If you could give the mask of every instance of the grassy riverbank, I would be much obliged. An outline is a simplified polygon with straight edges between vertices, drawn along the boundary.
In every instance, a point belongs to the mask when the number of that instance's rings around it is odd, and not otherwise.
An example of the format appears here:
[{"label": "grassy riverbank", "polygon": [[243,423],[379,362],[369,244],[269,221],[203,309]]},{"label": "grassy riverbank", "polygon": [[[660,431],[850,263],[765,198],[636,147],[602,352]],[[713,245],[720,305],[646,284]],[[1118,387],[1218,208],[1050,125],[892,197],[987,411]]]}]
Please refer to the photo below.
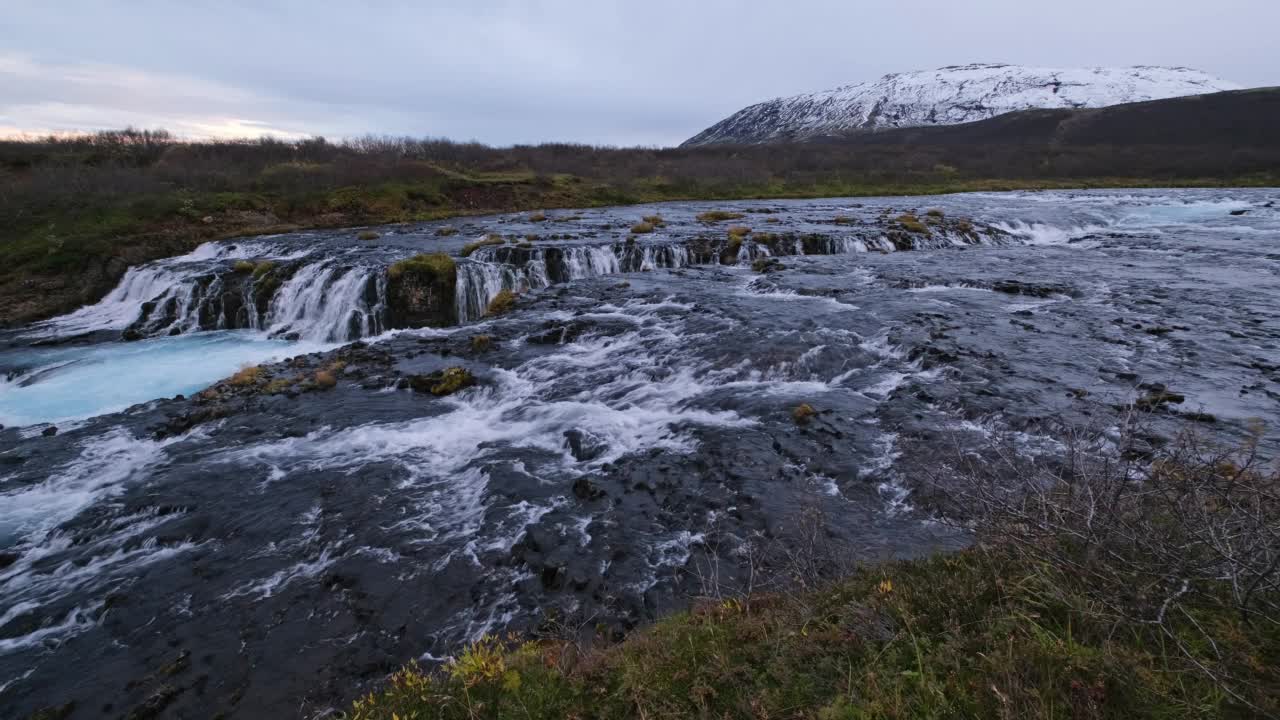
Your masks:
[{"label": "grassy riverbank", "polygon": [[[578,656],[568,644],[480,642],[445,672],[426,674],[410,668],[393,677],[386,690],[355,703],[352,718],[822,718],[1144,718],[1255,717],[1280,709],[1280,634],[1275,625],[1252,627],[1224,604],[1198,606],[1168,627],[1115,620],[1070,574],[996,550],[973,550],[929,559],[872,566],[822,592],[709,602],[664,620],[617,645]],[[1242,677],[1253,685],[1244,697],[1254,709],[1230,696],[1196,665]],[[1201,628],[1210,628],[1218,639],[1216,648],[1205,641]]]},{"label": "grassy riverbank", "polygon": [[113,287],[128,266],[184,252],[207,240],[310,228],[334,228],[428,220],[474,214],[673,201],[931,194],[987,190],[1142,187],[1261,186],[1280,184],[1280,178],[1249,164],[1192,163],[1172,171],[1142,158],[1172,156],[1150,148],[1117,165],[1108,153],[1079,149],[1052,153],[1005,149],[996,165],[979,149],[900,147],[854,148],[795,146],[653,150],[555,146],[498,148],[434,141],[367,139],[338,145],[317,140],[291,144],[268,140],[227,143],[182,143],[164,134],[131,131],[79,138],[0,142],[0,322],[15,324],[50,316],[100,298]]},{"label": "grassy riverbank", "polygon": [[[352,719],[413,718],[814,718],[828,720],[887,718],[1274,718],[1280,707],[1280,474],[1251,451],[1219,452],[1186,435],[1151,457],[1134,458],[1135,445],[1124,438],[1112,453],[1044,462],[995,453],[923,472],[947,476],[944,506],[966,513],[978,531],[978,544],[967,551],[863,567],[817,589],[714,596],[615,643],[585,649],[568,640],[483,640],[434,673],[408,667],[350,709]],[[1026,484],[1011,492],[1007,472],[1016,469]]]}]

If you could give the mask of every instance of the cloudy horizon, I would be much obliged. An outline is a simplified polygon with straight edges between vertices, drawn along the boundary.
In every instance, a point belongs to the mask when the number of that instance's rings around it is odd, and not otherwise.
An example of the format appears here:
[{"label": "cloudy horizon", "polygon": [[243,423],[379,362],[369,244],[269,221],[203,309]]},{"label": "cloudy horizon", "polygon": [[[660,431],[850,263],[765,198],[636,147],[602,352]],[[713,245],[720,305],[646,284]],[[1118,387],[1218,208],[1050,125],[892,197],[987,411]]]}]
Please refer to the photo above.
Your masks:
[{"label": "cloudy horizon", "polygon": [[1002,62],[1049,67],[1157,65],[1191,66],[1245,86],[1280,85],[1280,59],[1271,36],[1280,22],[1280,4],[1254,0],[1227,0],[1214,4],[1082,0],[1060,14],[1011,0],[987,0],[956,6],[917,0],[888,7],[796,0],[782,6],[714,0],[697,4],[673,2],[437,2],[426,8],[398,2],[370,3],[358,11],[335,3],[281,2],[204,4],[174,8],[158,2],[115,3],[80,1],[59,3],[16,2],[4,15],[6,43],[0,47],[0,134],[11,136],[125,127],[164,128],[187,137],[414,135],[507,144],[553,140],[614,145],[672,146],[746,105],[776,97],[877,79],[887,73],[977,62]]}]

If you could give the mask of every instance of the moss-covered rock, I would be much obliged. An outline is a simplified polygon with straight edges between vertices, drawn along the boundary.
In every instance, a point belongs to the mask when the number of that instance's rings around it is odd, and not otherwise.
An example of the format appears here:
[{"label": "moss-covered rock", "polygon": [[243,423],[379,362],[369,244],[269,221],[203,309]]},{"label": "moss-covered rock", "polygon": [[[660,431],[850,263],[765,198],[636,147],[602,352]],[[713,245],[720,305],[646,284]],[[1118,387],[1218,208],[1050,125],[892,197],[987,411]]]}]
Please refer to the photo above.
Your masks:
[{"label": "moss-covered rock", "polygon": [[320,370],[315,373],[313,378],[314,384],[317,389],[325,390],[334,388],[337,384],[337,378],[335,374],[328,370]]},{"label": "moss-covered rock", "polygon": [[489,303],[485,315],[488,316],[497,316],[505,314],[513,310],[515,306],[517,296],[511,290],[501,290]]},{"label": "moss-covered rock", "polygon": [[697,221],[706,224],[710,224],[732,220],[740,219],[744,217],[742,213],[723,211],[707,211],[696,216]]},{"label": "moss-covered rock", "polygon": [[918,234],[930,234],[930,230],[926,224],[920,221],[918,217],[911,213],[907,213],[899,216],[896,220],[897,224],[908,232]]},{"label": "moss-covered rock", "polygon": [[803,403],[792,409],[792,420],[799,425],[806,425],[817,413],[816,409],[808,403]]},{"label": "moss-covered rock", "polygon": [[489,234],[482,239],[467,244],[461,249],[460,253],[462,257],[468,257],[480,248],[487,246],[502,245],[506,243],[506,239],[499,235],[493,234]]},{"label": "moss-covered rock", "polygon": [[388,287],[389,320],[392,327],[403,327],[444,326],[453,324],[455,320],[456,263],[452,257],[443,253],[421,254],[394,264],[387,269]]},{"label": "moss-covered rock", "polygon": [[761,274],[784,270],[785,267],[777,258],[769,257],[756,258],[752,263],[752,270]]},{"label": "moss-covered rock", "polygon": [[416,392],[427,393],[437,396],[445,396],[450,395],[475,384],[475,378],[467,369],[460,367],[450,367],[445,370],[425,375],[415,375],[408,378],[410,387]]}]

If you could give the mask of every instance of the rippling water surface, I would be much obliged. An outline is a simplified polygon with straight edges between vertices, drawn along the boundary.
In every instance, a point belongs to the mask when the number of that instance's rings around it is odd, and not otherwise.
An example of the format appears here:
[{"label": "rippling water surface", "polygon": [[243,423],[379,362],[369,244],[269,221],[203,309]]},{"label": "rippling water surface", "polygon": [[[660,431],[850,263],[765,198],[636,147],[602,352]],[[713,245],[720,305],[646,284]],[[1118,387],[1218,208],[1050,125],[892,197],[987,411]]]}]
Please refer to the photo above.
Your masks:
[{"label": "rippling water surface", "polygon": [[[1231,441],[1262,419],[1264,450],[1275,453],[1280,394],[1280,193],[1262,190],[981,194],[927,198],[699,203],[550,213],[546,224],[515,216],[468,219],[457,238],[438,238],[435,225],[389,227],[377,243],[355,241],[353,232],[306,233],[207,245],[188,256],[134,269],[103,303],[8,335],[0,355],[0,496],[0,714],[10,718],[74,700],[73,717],[116,716],[155,697],[172,717],[316,715],[341,704],[407,660],[443,658],[486,631],[534,629],[554,615],[623,631],[679,606],[700,587],[688,569],[711,556],[732,567],[749,539],[786,536],[798,517],[820,511],[833,539],[859,560],[924,553],[965,543],[914,507],[904,463],[1004,437],[1025,453],[1058,453],[1056,434],[1064,425],[1098,422],[1148,384],[1160,383],[1187,399],[1158,420],[1164,432],[1191,425]],[[459,327],[386,332],[385,265],[419,251],[452,250],[489,232],[541,235],[534,256],[487,247],[459,265]],[[190,408],[187,396],[245,364],[317,354],[359,339],[334,391],[253,396],[232,413],[175,433],[170,422]],[[707,209],[735,209],[754,230],[823,234],[825,254],[781,257],[782,270],[761,274],[749,267],[765,250],[746,244],[737,265],[697,256],[690,239],[724,233],[693,221]],[[874,229],[882,213],[932,209],[999,227],[1009,234],[979,246],[943,240],[906,252],[886,252]],[[239,260],[263,258],[300,267],[267,305],[233,316],[216,272]],[[401,378],[455,365],[470,368],[479,385],[441,399],[402,388]],[[504,286],[527,290],[513,315],[485,321],[478,310]],[[668,225],[629,246],[626,227],[657,212]],[[804,402],[820,412],[807,427],[792,422],[791,409]],[[474,352],[471,338],[489,335],[493,349]],[[149,339],[121,342],[131,327]]]}]

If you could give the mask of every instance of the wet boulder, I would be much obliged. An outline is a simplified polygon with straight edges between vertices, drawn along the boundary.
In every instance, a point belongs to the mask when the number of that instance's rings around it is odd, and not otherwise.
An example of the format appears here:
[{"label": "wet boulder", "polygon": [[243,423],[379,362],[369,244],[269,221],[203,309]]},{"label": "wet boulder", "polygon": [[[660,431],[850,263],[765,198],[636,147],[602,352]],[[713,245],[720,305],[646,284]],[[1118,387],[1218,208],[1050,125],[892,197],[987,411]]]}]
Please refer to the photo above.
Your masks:
[{"label": "wet boulder", "polygon": [[593,501],[605,497],[606,493],[588,478],[582,477],[575,480],[572,486],[573,493],[579,500],[586,501]]},{"label": "wet boulder", "polygon": [[752,271],[763,274],[780,271],[786,268],[780,261],[773,257],[762,257],[753,261],[752,266]]},{"label": "wet boulder", "polygon": [[580,462],[587,462],[597,459],[607,451],[608,445],[603,439],[588,431],[577,429],[572,429],[564,432],[565,446],[573,457]]},{"label": "wet boulder", "polygon": [[1047,298],[1057,295],[1077,296],[1074,288],[1063,284],[1047,283],[1027,283],[1015,280],[1004,280],[993,283],[991,287],[993,291],[1007,294],[1043,298]]},{"label": "wet boulder", "polygon": [[446,369],[425,375],[413,375],[408,378],[408,384],[415,392],[428,393],[437,396],[447,396],[475,384],[475,378],[469,371],[461,367],[451,367]]}]

